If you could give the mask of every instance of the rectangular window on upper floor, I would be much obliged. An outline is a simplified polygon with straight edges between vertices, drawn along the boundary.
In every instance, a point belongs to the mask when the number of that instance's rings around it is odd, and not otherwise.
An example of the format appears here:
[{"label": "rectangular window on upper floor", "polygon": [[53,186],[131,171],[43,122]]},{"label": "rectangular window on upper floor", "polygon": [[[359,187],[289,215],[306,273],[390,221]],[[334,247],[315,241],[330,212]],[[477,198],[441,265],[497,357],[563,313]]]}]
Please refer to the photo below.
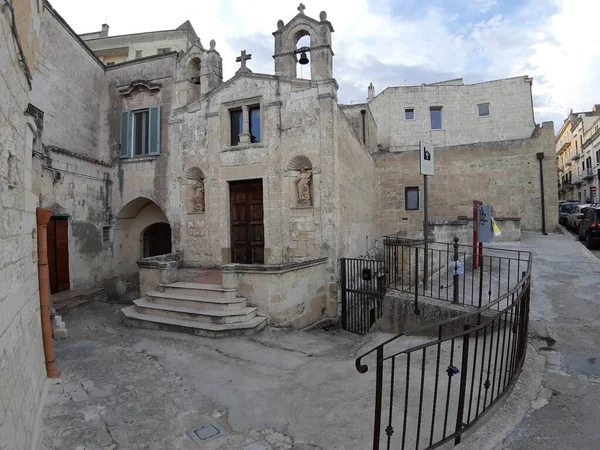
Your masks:
[{"label": "rectangular window on upper floor", "polygon": [[405,210],[419,210],[419,187],[405,187]]},{"label": "rectangular window on upper floor", "polygon": [[490,112],[489,103],[484,103],[486,104],[480,104],[476,107],[478,107],[478,116],[481,117],[485,117],[490,116]]},{"label": "rectangular window on upper floor", "polygon": [[[240,107],[229,111],[230,115],[230,145],[235,146],[239,144],[240,140],[240,135],[244,132],[243,125],[243,111]],[[250,139],[251,144],[261,142],[261,125],[260,106],[253,106],[248,108],[248,115]]]},{"label": "rectangular window on upper floor", "polygon": [[436,107],[438,106],[434,107],[430,107],[430,117],[431,129],[433,130],[438,129],[442,130],[442,107]]},{"label": "rectangular window on upper floor", "polygon": [[161,106],[155,106],[151,107],[132,111],[126,110],[121,112],[120,123],[120,158],[128,158],[144,156],[152,156],[160,154],[160,138],[161,134],[160,130]]},{"label": "rectangular window on upper floor", "polygon": [[415,120],[415,112],[414,108],[405,108],[405,120]]},{"label": "rectangular window on upper floor", "polygon": [[135,53],[135,58],[137,59],[142,58],[143,51],[141,50],[136,50]]}]

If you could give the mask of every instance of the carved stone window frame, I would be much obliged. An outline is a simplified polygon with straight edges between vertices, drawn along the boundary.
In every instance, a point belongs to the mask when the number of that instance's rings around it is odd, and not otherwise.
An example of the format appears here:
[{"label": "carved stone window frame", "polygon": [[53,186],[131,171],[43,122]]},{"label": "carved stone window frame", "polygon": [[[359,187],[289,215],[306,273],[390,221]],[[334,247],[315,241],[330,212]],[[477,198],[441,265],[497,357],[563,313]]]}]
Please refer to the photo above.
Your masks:
[{"label": "carved stone window frame", "polygon": [[[248,98],[221,103],[221,130],[224,130],[221,134],[221,147],[222,151],[232,151],[258,147],[264,147],[268,145],[265,132],[265,107],[262,96],[257,96]],[[243,107],[246,106],[249,108],[258,106],[260,110],[260,121],[261,141],[254,143],[241,143],[232,146],[230,142],[231,128],[230,111]]]}]

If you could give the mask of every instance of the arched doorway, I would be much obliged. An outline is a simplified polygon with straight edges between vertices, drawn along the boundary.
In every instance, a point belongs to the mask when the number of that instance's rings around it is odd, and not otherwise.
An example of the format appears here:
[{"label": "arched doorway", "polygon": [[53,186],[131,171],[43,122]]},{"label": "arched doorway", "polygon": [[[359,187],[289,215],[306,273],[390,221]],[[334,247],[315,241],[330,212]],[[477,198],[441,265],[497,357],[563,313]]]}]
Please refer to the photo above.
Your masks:
[{"label": "arched doorway", "polygon": [[143,246],[142,244],[143,258],[172,253],[171,234],[171,226],[167,223],[155,223],[147,228],[142,235]]}]

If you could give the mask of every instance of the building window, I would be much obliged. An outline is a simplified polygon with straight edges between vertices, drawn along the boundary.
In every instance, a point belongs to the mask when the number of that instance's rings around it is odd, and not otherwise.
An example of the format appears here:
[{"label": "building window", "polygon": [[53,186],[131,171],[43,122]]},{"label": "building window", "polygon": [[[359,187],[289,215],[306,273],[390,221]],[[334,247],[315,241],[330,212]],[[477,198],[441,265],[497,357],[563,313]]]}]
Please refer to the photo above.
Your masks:
[{"label": "building window", "polygon": [[442,107],[430,107],[430,113],[431,129],[442,129]]},{"label": "building window", "polygon": [[108,62],[107,61],[106,66],[112,66],[116,63],[114,62]]},{"label": "building window", "polygon": [[406,108],[405,111],[405,120],[413,120],[415,119],[414,112],[414,108]]},{"label": "building window", "polygon": [[111,239],[111,233],[112,227],[110,226],[103,226],[102,232],[103,242],[109,242]]},{"label": "building window", "polygon": [[135,156],[157,155],[160,154],[160,140],[161,136],[160,129],[161,106],[154,106],[149,108],[132,111],[121,111],[120,140],[120,156],[123,158],[129,158]]},{"label": "building window", "polygon": [[[261,130],[260,107],[257,106],[248,108],[248,114],[250,138],[250,142],[253,143],[261,142]],[[243,133],[243,109],[236,109],[234,110],[230,110],[230,114],[231,146],[239,145],[240,139],[239,135]]]},{"label": "building window", "polygon": [[478,107],[478,116],[481,117],[486,117],[490,115],[489,103],[485,103],[487,104],[479,104]]},{"label": "building window", "polygon": [[136,50],[135,53],[135,58],[137,59],[142,58],[142,50]]},{"label": "building window", "polygon": [[160,55],[171,52],[171,48],[169,47],[167,48],[158,48],[157,50],[157,54]]},{"label": "building window", "polygon": [[419,210],[419,187],[405,187],[405,210]]}]

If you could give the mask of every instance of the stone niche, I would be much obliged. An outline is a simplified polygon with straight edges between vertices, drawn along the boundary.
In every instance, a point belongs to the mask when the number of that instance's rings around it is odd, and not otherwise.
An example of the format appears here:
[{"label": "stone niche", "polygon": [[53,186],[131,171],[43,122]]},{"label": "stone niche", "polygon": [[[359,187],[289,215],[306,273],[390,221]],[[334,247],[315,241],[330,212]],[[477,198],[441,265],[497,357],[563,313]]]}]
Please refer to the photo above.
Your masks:
[{"label": "stone niche", "polygon": [[292,203],[292,207],[299,208],[310,208],[314,206],[314,190],[313,167],[309,158],[303,155],[298,155],[293,158],[287,166],[288,176],[294,180],[292,192],[293,192]]},{"label": "stone niche", "polygon": [[188,169],[185,174],[185,179],[183,189],[183,200],[185,205],[185,209],[188,214],[203,214],[206,208],[205,181],[204,175],[202,171],[199,167],[194,166]]}]

